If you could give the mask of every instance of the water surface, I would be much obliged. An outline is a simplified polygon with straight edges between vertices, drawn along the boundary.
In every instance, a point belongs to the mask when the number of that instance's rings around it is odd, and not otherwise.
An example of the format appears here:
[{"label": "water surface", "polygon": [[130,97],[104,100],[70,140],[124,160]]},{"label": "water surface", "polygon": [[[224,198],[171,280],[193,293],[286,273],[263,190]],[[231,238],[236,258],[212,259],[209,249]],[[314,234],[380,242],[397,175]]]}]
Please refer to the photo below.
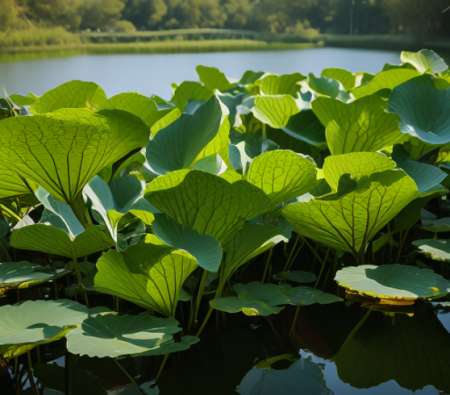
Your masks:
[{"label": "water surface", "polygon": [[174,82],[180,83],[185,80],[198,80],[195,69],[198,64],[217,67],[231,78],[239,78],[246,70],[265,71],[280,74],[298,72],[305,74],[312,72],[319,76],[322,69],[332,67],[342,68],[355,72],[363,71],[374,73],[380,71],[385,63],[400,64],[399,53],[394,51],[388,51],[330,48],[313,48],[300,50],[278,51],[176,54],[141,54],[91,55],[85,54],[77,56],[6,62],[6,58],[0,59],[0,84],[4,86],[9,93],[26,94],[31,91],[38,95],[67,81],[77,79],[96,82],[111,96],[121,92],[136,91],[148,96],[155,94],[170,99],[170,84]]}]

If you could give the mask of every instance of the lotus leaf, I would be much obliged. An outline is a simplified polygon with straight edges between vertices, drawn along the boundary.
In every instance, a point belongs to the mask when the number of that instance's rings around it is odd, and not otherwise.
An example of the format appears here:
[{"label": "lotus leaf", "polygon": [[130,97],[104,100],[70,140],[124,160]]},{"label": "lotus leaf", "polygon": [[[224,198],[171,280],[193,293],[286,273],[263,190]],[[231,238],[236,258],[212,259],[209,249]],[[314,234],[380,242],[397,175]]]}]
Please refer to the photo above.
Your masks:
[{"label": "lotus leaf", "polygon": [[333,79],[341,83],[345,90],[348,91],[352,90],[356,84],[356,76],[352,73],[346,70],[338,68],[327,68],[322,71],[321,75],[329,79]]},{"label": "lotus leaf", "polygon": [[[285,133],[294,138],[303,141],[316,147],[321,150],[326,149],[327,146],[325,136],[325,129],[314,112],[311,110],[302,110],[301,112],[291,117],[286,126],[281,128]],[[313,104],[317,101],[316,99]]]},{"label": "lotus leaf", "polygon": [[95,176],[85,187],[83,193],[91,200],[93,210],[97,211],[102,217],[114,241],[118,242],[118,225],[121,218],[129,212],[141,219],[147,224],[151,224],[154,218],[154,214],[160,212],[143,198],[143,188],[140,181],[136,177],[130,176],[121,177],[116,180],[111,181],[109,185],[99,177]]},{"label": "lotus leaf", "polygon": [[136,316],[126,315],[106,314],[88,318],[82,322],[81,326],[67,335],[67,345],[68,349],[72,354],[83,355],[102,358],[106,357],[115,358],[127,355],[139,354],[150,350],[159,348],[166,342],[172,340],[172,334],[179,332],[178,322],[172,318],[160,319],[153,319],[145,315],[140,315]]},{"label": "lotus leaf", "polygon": [[218,90],[222,92],[231,89],[232,85],[228,80],[224,73],[220,72],[217,68],[199,65],[196,69],[200,80],[206,87],[212,91]]},{"label": "lotus leaf", "polygon": [[400,128],[402,132],[415,138],[426,144],[439,145],[443,145],[450,142],[450,119],[448,115],[450,95],[450,88],[444,89],[438,89],[435,85],[433,76],[429,75],[425,75],[412,79],[397,87],[393,90],[388,103],[388,110],[399,115],[401,119]]},{"label": "lotus leaf", "polygon": [[37,184],[31,181],[27,181],[16,172],[11,170],[4,164],[0,164],[0,199],[25,195],[32,194],[38,188]]},{"label": "lotus leaf", "polygon": [[42,114],[65,108],[94,108],[98,109],[107,99],[106,95],[102,88],[93,82],[87,82],[76,80],[67,82],[47,92],[36,100],[32,105],[30,109],[31,113],[36,114]]},{"label": "lotus leaf", "polygon": [[348,104],[346,104],[332,98],[320,97],[312,102],[312,109],[326,128],[326,137],[329,149],[333,155],[343,154],[352,152],[373,151],[377,151],[384,147],[393,145],[400,142],[405,139],[398,126],[400,119],[396,114],[389,114],[385,112],[385,101],[377,95],[369,95]]},{"label": "lotus leaf", "polygon": [[440,73],[448,69],[448,67],[444,60],[433,51],[431,50],[424,49],[418,52],[407,52],[403,51],[400,56],[402,62],[411,64],[421,73],[427,72],[436,73]]},{"label": "lotus leaf", "polygon": [[355,293],[366,296],[378,298],[384,300],[413,301],[417,299],[435,299],[444,296],[450,292],[450,283],[441,276],[429,269],[425,269],[397,264],[389,264],[381,266],[367,265],[363,265],[356,267],[347,267],[338,271],[335,278],[339,285],[343,287],[351,293]]},{"label": "lotus leaf", "polygon": [[109,164],[121,158],[134,149],[142,147],[147,143],[149,135],[148,127],[138,118],[130,113],[118,110],[105,110],[95,113],[85,109],[62,109],[48,114],[29,117],[15,117],[2,121],[0,127],[0,158],[10,169],[39,184],[57,199],[70,204],[77,198],[86,183],[97,173]]},{"label": "lotus leaf", "polygon": [[309,305],[317,303],[322,305],[334,303],[343,301],[343,299],[334,295],[327,293],[325,293],[317,289],[305,286],[299,286],[295,288],[288,286],[282,288],[284,293],[291,299],[289,303],[296,306]]},{"label": "lotus leaf", "polygon": [[16,357],[39,345],[48,343],[58,340],[77,327],[88,315],[88,308],[74,301],[60,299],[56,301],[27,301],[21,304],[4,306],[0,307],[0,314],[2,318],[0,321],[0,355],[8,359]]},{"label": "lotus leaf", "polygon": [[213,272],[217,272],[222,259],[222,249],[219,243],[214,237],[204,234],[200,234],[195,230],[186,230],[180,225],[175,223],[163,214],[156,214],[155,220],[152,224],[152,230],[157,237],[167,245],[171,246],[177,249],[184,250],[195,257],[199,266],[208,271]]},{"label": "lotus leaf", "polygon": [[177,87],[173,96],[171,100],[182,113],[185,112],[185,108],[188,100],[205,101],[209,99],[213,96],[213,92],[209,89],[198,82],[185,81]]},{"label": "lotus leaf", "polygon": [[25,261],[21,261],[19,262],[6,262],[0,263],[0,289],[13,289],[17,288],[21,289],[31,287],[50,280],[54,280],[71,272],[70,270],[62,269],[52,269],[49,265],[43,266]]},{"label": "lotus leaf", "polygon": [[420,252],[431,258],[439,261],[443,261],[450,262],[450,240],[429,239],[431,240],[415,240],[412,244],[418,247]]},{"label": "lotus leaf", "polygon": [[266,316],[279,313],[283,309],[282,305],[289,303],[290,299],[282,292],[282,288],[274,284],[262,284],[256,281],[248,284],[235,284],[233,288],[237,296],[222,297],[212,300],[210,304],[212,308],[230,313],[237,313],[241,311],[245,314],[251,316],[259,315]]},{"label": "lotus leaf", "polygon": [[407,81],[422,74],[416,70],[400,69],[395,69],[393,70],[383,71],[375,75],[371,81],[364,85],[355,88],[351,92],[356,99],[376,93],[382,90],[391,90]]},{"label": "lotus leaf", "polygon": [[[152,170],[159,174],[165,174],[171,171],[190,168],[199,160],[204,157],[219,153],[222,149],[223,144],[228,150],[228,138],[223,139],[223,129],[228,136],[229,124],[224,123],[224,130],[221,126],[222,114],[220,105],[216,97],[214,96],[201,106],[192,114],[183,114],[176,120],[158,132],[148,144],[146,150],[146,154],[148,162]],[[212,142],[213,146],[209,146]]]},{"label": "lotus leaf", "polygon": [[186,335],[186,336],[181,337],[180,341],[176,342],[173,340],[166,341],[162,343],[157,347],[145,352],[141,354],[133,355],[135,357],[152,356],[172,354],[172,353],[184,351],[188,349],[193,345],[199,342],[200,340],[198,337]]},{"label": "lotus leaf", "polygon": [[345,102],[347,102],[350,98],[350,96],[338,81],[332,78],[328,78],[324,76],[318,78],[310,73],[308,77],[308,85],[310,89],[320,95],[322,95]]},{"label": "lotus leaf", "polygon": [[11,245],[15,248],[42,252],[72,258],[76,257],[79,258],[98,252],[106,250],[114,246],[114,242],[111,238],[107,229],[102,226],[88,226],[85,231],[74,238],[70,236],[67,232],[57,227],[46,224],[35,224],[15,229],[11,235]]},{"label": "lotus leaf", "polygon": [[146,187],[146,196],[150,203],[180,224],[186,229],[195,230],[200,234],[207,234],[216,238],[224,249],[234,236],[244,225],[245,221],[265,212],[271,208],[270,200],[262,190],[246,181],[240,180],[230,183],[221,178],[199,170],[179,170],[157,178]]},{"label": "lotus leaf", "polygon": [[257,95],[254,102],[255,106],[251,110],[255,117],[264,124],[267,124],[273,128],[279,129],[287,125],[290,117],[300,112],[300,110],[295,100],[292,96],[284,94],[286,95],[263,96]]},{"label": "lotus leaf", "polygon": [[126,93],[121,93],[112,97],[104,102],[100,107],[99,110],[108,109],[112,109],[128,111],[138,117],[150,127],[151,127],[159,120],[172,111],[171,109],[159,109],[154,100],[142,95],[142,94],[135,92],[130,92]]},{"label": "lotus leaf", "polygon": [[[323,167],[326,180],[333,190],[337,192],[304,202],[292,203],[283,208],[283,216],[290,222],[294,224],[296,230],[300,235],[308,237],[337,249],[353,253],[355,257],[364,250],[367,244],[381,229],[405,207],[419,196],[415,182],[401,170],[384,170],[396,164],[381,154],[375,153],[359,153],[357,154],[346,154],[328,158],[329,165]],[[354,178],[346,178],[345,173],[349,174]],[[373,172],[377,168],[385,171]],[[332,166],[334,161],[338,166]]]},{"label": "lotus leaf", "polygon": [[184,282],[198,266],[194,257],[185,251],[175,249],[169,246],[148,244],[139,244],[130,247],[123,252],[110,251],[103,255],[97,263],[98,272],[94,280],[94,286],[96,290],[123,298],[145,308],[150,309],[166,316],[173,317],[177,308],[178,295]]},{"label": "lotus leaf", "polygon": [[248,85],[253,84],[265,74],[264,72],[260,71],[261,72],[256,72],[249,70],[245,72],[239,81],[239,84],[242,85]]},{"label": "lotus leaf", "polygon": [[271,248],[282,241],[286,242],[288,241],[281,233],[280,229],[270,224],[245,224],[243,228],[235,236],[229,245],[224,264],[224,272],[222,276],[222,281],[224,282],[240,267],[247,262]]},{"label": "lotus leaf", "polygon": [[261,93],[265,95],[285,95],[285,94],[297,97],[301,87],[298,83],[306,79],[306,77],[299,73],[295,73],[291,74],[279,75],[271,74],[267,74],[262,78],[255,82],[255,85],[260,86]]}]

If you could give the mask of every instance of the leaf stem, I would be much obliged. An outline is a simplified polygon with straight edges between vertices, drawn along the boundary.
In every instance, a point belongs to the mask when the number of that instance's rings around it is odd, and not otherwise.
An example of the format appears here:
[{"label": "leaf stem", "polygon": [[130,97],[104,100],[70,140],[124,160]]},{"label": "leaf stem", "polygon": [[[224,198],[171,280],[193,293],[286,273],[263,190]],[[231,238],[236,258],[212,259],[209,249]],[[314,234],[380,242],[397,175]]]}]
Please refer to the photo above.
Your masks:
[{"label": "leaf stem", "polygon": [[298,316],[299,312],[301,306],[299,304],[296,309],[296,312],[294,316],[293,320],[288,336],[288,338],[290,338],[294,330],[296,321]]},{"label": "leaf stem", "polygon": [[286,272],[288,267],[289,267],[289,264],[294,252],[297,245],[300,239],[300,235],[298,235],[295,242],[293,247],[289,255],[283,270],[283,272]]},{"label": "leaf stem", "polygon": [[356,334],[360,328],[364,323],[365,322],[372,311],[372,308],[370,308],[358,323],[353,329],[352,331],[346,339],[338,352],[334,357],[330,359],[331,363],[335,361],[340,352],[346,345]]},{"label": "leaf stem", "polygon": [[40,395],[39,392],[39,391],[34,380],[34,377],[32,371],[33,367],[31,359],[31,351],[30,349],[27,353],[28,365],[28,369],[29,381],[31,386],[36,394],[36,395]]},{"label": "leaf stem", "polygon": [[264,271],[261,283],[264,284],[266,277],[269,265],[273,252],[274,246],[272,246],[268,254],[268,257],[266,262]]},{"label": "leaf stem", "polygon": [[86,215],[86,207],[83,198],[82,193],[81,193],[69,204],[74,214],[79,221],[85,230],[88,225],[89,224]]},{"label": "leaf stem", "polygon": [[127,377],[133,385],[137,387],[142,394],[145,395],[145,393],[139,385],[135,380],[123,367],[115,358],[114,360],[117,365],[121,370]]},{"label": "leaf stem", "polygon": [[198,313],[202,297],[203,297],[204,291],[205,286],[208,274],[208,270],[204,270],[202,276],[199,287],[198,292],[195,308],[194,319],[194,328],[196,325],[198,317]]},{"label": "leaf stem", "polygon": [[166,354],[164,357],[164,358],[161,364],[155,379],[157,381],[159,378],[167,361],[170,354]]},{"label": "leaf stem", "polygon": [[89,308],[89,301],[87,293],[82,283],[82,277],[80,269],[78,263],[76,255],[73,251],[72,254],[72,259],[74,266],[77,279],[78,286],[82,288],[84,294],[87,307]]},{"label": "leaf stem", "polygon": [[318,288],[317,287],[319,283],[325,266],[328,259],[328,256],[331,249],[331,247],[329,247],[327,251],[323,262],[321,266],[321,271],[320,269],[319,275],[314,286],[314,288]]}]

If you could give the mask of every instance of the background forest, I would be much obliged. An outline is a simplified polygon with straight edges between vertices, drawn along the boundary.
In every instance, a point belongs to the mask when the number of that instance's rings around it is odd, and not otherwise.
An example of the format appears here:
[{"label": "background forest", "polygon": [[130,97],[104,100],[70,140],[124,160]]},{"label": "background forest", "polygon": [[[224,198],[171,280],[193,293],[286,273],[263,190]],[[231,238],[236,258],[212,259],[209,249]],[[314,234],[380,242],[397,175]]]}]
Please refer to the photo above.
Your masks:
[{"label": "background forest", "polygon": [[115,29],[117,31],[152,30],[187,28],[221,28],[242,29],[280,33],[297,33],[309,29],[314,29],[321,33],[334,34],[348,34],[351,29],[354,34],[389,34],[406,33],[421,36],[450,36],[450,11],[444,12],[450,5],[450,0],[204,0],[0,0],[0,30],[8,31],[36,27],[53,27],[60,26],[70,31]]}]

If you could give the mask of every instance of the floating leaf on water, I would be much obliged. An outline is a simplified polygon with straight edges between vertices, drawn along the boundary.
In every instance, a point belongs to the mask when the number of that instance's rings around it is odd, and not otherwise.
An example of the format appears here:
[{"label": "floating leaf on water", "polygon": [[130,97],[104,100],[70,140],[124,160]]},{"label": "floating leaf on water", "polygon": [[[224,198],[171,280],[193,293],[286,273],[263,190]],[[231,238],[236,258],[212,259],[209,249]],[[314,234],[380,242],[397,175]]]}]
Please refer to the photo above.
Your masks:
[{"label": "floating leaf on water", "polygon": [[415,240],[412,244],[418,247],[420,252],[429,257],[435,260],[442,261],[450,262],[450,240],[429,239],[431,240]]}]

